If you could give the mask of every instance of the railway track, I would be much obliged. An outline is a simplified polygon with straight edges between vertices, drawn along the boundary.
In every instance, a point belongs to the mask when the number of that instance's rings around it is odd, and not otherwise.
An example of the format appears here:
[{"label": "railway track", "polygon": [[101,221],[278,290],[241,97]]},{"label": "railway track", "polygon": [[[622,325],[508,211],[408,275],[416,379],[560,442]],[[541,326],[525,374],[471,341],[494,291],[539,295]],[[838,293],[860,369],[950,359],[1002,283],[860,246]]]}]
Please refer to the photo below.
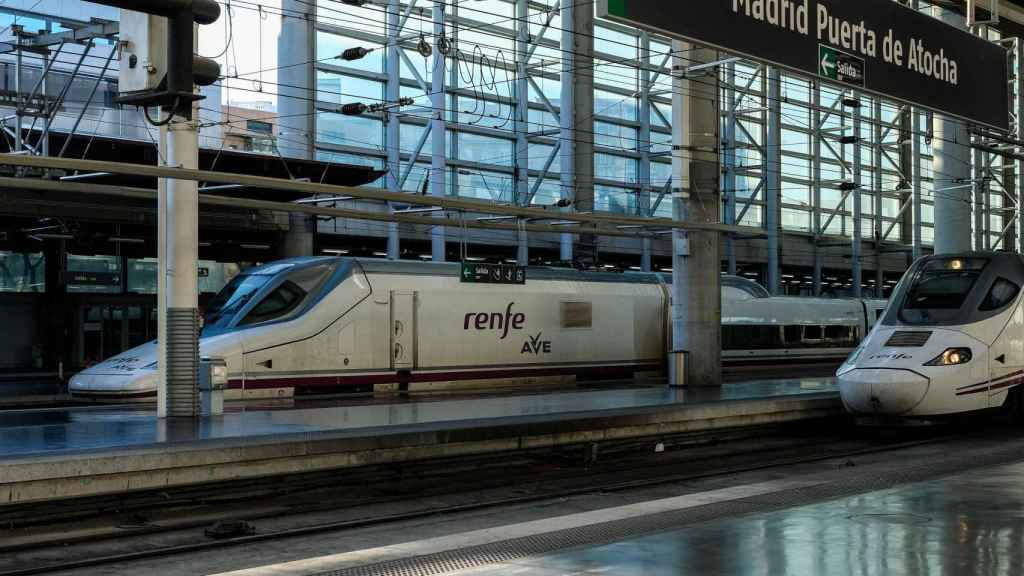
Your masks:
[{"label": "railway track", "polygon": [[[0,548],[0,576],[21,576],[59,570],[79,569],[337,531],[597,493],[620,492],[656,486],[899,450],[964,437],[964,432],[943,427],[893,432],[886,429],[856,429],[832,423],[817,422],[673,436],[656,440],[580,446],[570,450],[531,454],[510,461],[500,456],[469,458],[364,469],[337,474],[325,473],[203,486],[167,493],[150,493],[0,509],[0,524],[8,527],[1,541],[17,536],[18,541]],[[257,533],[210,539],[203,532],[217,520],[255,524]],[[350,512],[360,510],[339,520],[302,522],[285,528],[258,529],[263,521]],[[67,526],[93,522],[96,528],[68,538]],[[60,548],[59,561],[39,562],[48,549]],[[28,553],[35,560],[31,566],[17,560]],[[110,541],[117,541],[118,551],[110,553]],[[397,511],[380,514],[382,507]]]}]

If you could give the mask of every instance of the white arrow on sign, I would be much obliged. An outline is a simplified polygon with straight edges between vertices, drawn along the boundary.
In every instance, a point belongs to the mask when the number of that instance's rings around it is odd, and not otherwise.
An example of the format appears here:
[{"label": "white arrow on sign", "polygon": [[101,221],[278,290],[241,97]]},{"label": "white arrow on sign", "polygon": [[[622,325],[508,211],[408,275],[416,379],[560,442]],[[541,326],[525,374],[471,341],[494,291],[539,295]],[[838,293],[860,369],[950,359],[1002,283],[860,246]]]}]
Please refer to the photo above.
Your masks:
[{"label": "white arrow on sign", "polygon": [[830,61],[828,53],[825,53],[823,57],[821,62],[821,66],[824,71],[829,72],[836,67],[836,64]]}]

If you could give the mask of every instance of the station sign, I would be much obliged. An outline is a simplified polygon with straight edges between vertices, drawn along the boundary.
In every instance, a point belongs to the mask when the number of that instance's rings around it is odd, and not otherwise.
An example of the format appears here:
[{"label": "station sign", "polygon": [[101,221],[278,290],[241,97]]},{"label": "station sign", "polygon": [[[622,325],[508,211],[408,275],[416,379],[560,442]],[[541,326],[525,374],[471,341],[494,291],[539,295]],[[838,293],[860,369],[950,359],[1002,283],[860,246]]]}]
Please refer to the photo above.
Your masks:
[{"label": "station sign", "polygon": [[459,280],[464,283],[512,284],[525,284],[526,276],[526,269],[515,264],[463,263]]},{"label": "station sign", "polygon": [[603,18],[744,56],[754,60],[811,76],[840,87],[849,87],[960,118],[968,123],[1009,130],[1008,54],[1005,48],[891,0],[627,0],[598,0],[598,16]]}]

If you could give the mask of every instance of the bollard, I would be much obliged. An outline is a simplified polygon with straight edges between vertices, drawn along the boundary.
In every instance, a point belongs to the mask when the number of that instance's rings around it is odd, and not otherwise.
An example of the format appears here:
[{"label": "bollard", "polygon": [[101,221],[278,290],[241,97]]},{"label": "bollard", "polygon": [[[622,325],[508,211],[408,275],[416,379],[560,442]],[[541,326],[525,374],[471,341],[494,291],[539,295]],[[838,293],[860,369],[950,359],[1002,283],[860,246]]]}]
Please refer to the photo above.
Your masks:
[{"label": "bollard", "polygon": [[223,414],[224,403],[223,399],[224,391],[227,385],[228,375],[226,362],[221,358],[214,358],[202,357],[200,361],[199,376],[200,412],[201,416],[214,416]]}]

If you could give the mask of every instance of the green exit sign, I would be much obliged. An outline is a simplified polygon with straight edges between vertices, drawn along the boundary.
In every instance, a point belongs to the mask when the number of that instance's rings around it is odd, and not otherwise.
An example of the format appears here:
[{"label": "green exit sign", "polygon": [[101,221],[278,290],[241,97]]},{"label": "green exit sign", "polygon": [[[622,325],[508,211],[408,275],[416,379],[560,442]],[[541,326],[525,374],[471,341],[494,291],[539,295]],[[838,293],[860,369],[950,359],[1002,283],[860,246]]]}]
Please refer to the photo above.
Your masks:
[{"label": "green exit sign", "polygon": [[819,45],[818,56],[819,75],[835,81],[860,87],[865,87],[865,60],[825,45]]},{"label": "green exit sign", "polygon": [[525,284],[526,276],[526,269],[515,264],[463,263],[459,280],[464,283],[512,284]]}]

